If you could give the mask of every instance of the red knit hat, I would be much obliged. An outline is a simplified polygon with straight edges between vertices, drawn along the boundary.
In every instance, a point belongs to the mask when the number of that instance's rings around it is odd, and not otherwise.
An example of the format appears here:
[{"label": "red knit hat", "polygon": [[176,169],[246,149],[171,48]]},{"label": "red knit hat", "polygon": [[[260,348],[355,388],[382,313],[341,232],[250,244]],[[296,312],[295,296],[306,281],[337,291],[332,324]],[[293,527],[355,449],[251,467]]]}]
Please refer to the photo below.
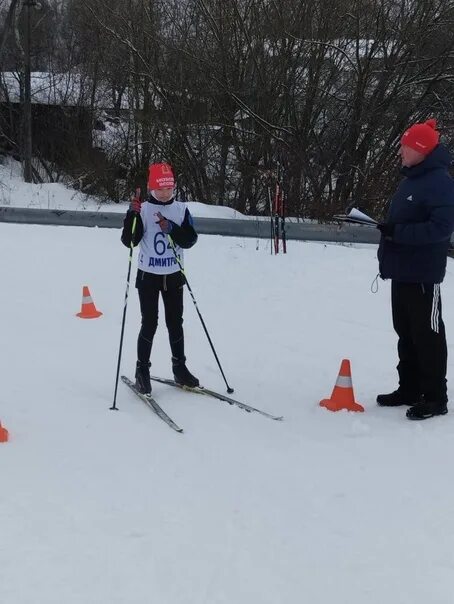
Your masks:
[{"label": "red knit hat", "polygon": [[175,185],[175,180],[172,168],[169,164],[165,163],[155,163],[150,165],[149,169],[148,184],[148,190],[155,190],[169,188],[173,188]]},{"label": "red knit hat", "polygon": [[436,128],[436,119],[430,119],[423,123],[418,123],[413,125],[406,130],[401,138],[401,145],[405,145],[419,152],[424,155],[431,153],[438,144],[440,135]]}]

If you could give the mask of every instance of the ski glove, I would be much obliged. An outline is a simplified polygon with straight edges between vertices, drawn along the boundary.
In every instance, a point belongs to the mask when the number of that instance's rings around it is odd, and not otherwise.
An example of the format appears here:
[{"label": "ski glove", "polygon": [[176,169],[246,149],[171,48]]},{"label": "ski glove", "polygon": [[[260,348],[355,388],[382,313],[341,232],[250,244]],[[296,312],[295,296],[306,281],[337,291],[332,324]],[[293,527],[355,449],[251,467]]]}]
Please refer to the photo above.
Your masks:
[{"label": "ski glove", "polygon": [[159,211],[156,215],[158,219],[156,222],[160,227],[163,233],[168,234],[172,231],[172,222],[168,220],[164,217],[162,215]]},{"label": "ski glove", "polygon": [[390,240],[392,239],[394,234],[395,224],[393,223],[378,223],[376,228],[380,231],[385,238]]},{"label": "ski glove", "polygon": [[131,198],[131,202],[129,208],[130,211],[140,214],[141,210],[141,203],[140,196],[137,195],[137,193]]}]

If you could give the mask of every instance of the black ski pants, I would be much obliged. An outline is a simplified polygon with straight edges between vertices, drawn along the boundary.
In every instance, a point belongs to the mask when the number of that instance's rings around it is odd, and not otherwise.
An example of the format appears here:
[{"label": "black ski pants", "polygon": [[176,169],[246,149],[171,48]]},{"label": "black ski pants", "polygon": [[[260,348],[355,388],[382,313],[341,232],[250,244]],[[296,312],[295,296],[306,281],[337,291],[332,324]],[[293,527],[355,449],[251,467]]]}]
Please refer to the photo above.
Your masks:
[{"label": "black ski pants", "polygon": [[440,284],[405,283],[392,281],[392,311],[394,328],[398,336],[398,350],[399,362],[397,368],[399,375],[400,390],[410,396],[417,396],[424,395],[426,402],[447,402],[447,384],[446,380],[447,366],[447,349],[445,327],[442,318],[442,310],[440,290]]},{"label": "black ski pants", "polygon": [[149,361],[154,337],[158,325],[159,297],[160,293],[164,304],[166,324],[168,331],[170,346],[173,358],[184,360],[183,306],[183,298],[184,278],[180,271],[167,275],[159,275],[145,272],[139,269],[137,274],[136,285],[138,290],[142,319],[137,345],[137,356],[138,360],[145,363]]}]

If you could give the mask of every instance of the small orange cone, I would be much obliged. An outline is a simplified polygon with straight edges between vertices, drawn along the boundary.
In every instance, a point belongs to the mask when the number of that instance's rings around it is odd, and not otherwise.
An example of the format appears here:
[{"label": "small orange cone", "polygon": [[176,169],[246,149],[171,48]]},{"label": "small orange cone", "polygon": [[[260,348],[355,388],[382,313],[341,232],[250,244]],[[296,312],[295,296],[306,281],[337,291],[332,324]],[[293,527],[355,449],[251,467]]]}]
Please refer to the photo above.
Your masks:
[{"label": "small orange cone", "polygon": [[101,311],[97,310],[93,302],[88,286],[83,286],[82,301],[81,310],[76,316],[86,319],[91,319],[100,317],[103,313]]},{"label": "small orange cone", "polygon": [[2,443],[7,442],[9,438],[9,434],[7,429],[3,427],[2,426],[0,421],[0,443]]},{"label": "small orange cone", "polygon": [[341,365],[340,370],[330,399],[325,399],[320,402],[320,406],[324,407],[331,411],[337,411],[345,409],[351,411],[360,412],[364,412],[364,408],[359,404],[355,402],[351,373],[350,360],[343,359]]}]

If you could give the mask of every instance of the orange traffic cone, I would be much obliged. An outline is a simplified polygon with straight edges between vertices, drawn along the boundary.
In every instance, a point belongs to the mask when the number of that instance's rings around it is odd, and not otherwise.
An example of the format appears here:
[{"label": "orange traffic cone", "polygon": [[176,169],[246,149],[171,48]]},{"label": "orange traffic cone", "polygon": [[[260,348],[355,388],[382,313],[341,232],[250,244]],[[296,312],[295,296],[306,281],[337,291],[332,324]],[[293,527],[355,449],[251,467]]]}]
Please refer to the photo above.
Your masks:
[{"label": "orange traffic cone", "polygon": [[355,402],[351,373],[350,360],[343,359],[341,365],[339,374],[330,399],[325,399],[320,402],[320,406],[324,407],[331,411],[337,411],[345,409],[351,411],[364,412],[364,408],[359,404]]},{"label": "orange traffic cone", "polygon": [[82,303],[80,312],[76,316],[86,319],[91,319],[100,317],[103,313],[97,310],[93,302],[88,286],[83,286]]},{"label": "orange traffic cone", "polygon": [[9,434],[7,429],[3,427],[2,426],[0,421],[0,443],[2,443],[7,442],[9,438]]}]

